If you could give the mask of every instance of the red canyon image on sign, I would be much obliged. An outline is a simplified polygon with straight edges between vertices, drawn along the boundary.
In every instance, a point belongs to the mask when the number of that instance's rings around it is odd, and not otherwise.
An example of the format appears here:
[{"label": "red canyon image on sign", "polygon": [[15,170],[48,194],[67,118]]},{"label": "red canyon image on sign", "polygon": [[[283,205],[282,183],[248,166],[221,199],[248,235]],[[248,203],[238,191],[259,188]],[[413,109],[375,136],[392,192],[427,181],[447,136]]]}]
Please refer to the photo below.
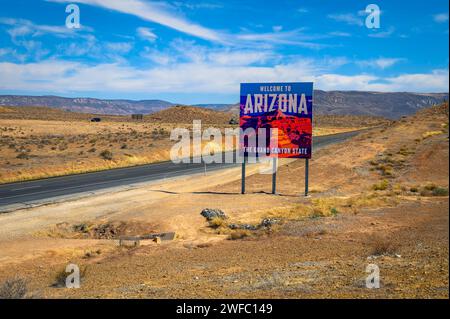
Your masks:
[{"label": "red canyon image on sign", "polygon": [[[242,155],[249,156],[255,156],[262,154],[273,157],[286,158],[311,158],[312,146],[312,119],[313,97],[313,83],[241,83],[240,104],[240,126],[244,133],[244,138],[241,142],[240,149]],[[271,129],[277,129],[277,134],[271,134]],[[248,143],[253,139],[256,143]],[[266,130],[257,130],[262,128]]]}]

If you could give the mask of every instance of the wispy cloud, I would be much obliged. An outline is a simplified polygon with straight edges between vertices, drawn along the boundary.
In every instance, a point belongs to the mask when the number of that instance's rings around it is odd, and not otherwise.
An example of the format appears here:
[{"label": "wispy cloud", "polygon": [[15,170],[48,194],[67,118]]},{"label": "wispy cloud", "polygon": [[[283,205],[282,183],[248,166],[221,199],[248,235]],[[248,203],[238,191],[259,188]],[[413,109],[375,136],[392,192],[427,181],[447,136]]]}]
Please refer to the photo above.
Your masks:
[{"label": "wispy cloud", "polygon": [[378,38],[387,38],[389,37],[395,32],[395,28],[393,27],[389,27],[387,30],[383,31],[378,31],[371,33],[368,35],[369,37]]},{"label": "wispy cloud", "polygon": [[[212,29],[192,22],[177,14],[177,10],[173,10],[173,6],[162,2],[152,2],[140,0],[79,0],[76,2],[100,7],[135,16],[147,21],[150,21],[176,30],[183,33],[202,39],[225,45],[238,46],[240,45],[247,46],[249,41],[259,44],[273,45],[275,44],[301,46],[306,48],[317,49],[325,46],[310,42],[316,37],[310,36],[307,39],[301,34],[299,29],[281,32],[280,28],[278,32],[266,33],[257,33],[248,32],[237,34],[232,34],[222,31]],[[72,0],[48,0],[46,1],[65,3],[72,2]]]},{"label": "wispy cloud", "polygon": [[438,23],[445,23],[449,21],[449,17],[448,13],[441,13],[433,15],[433,20]]},{"label": "wispy cloud", "polygon": [[8,31],[12,38],[14,39],[20,36],[31,36],[36,37],[45,35],[49,34],[57,37],[66,38],[71,37],[82,36],[81,32],[85,31],[90,32],[94,31],[92,28],[85,26],[81,26],[80,29],[70,29],[64,26],[60,26],[46,25],[36,24],[29,20],[23,19],[8,18],[2,17],[4,18],[0,18],[0,24],[7,25],[11,27]]},{"label": "wispy cloud", "polygon": [[146,40],[150,42],[155,42],[158,37],[157,36],[153,31],[152,29],[147,28],[143,27],[140,27],[137,29],[137,33],[139,37]]},{"label": "wispy cloud", "polygon": [[312,41],[319,39],[326,38],[322,35],[307,35],[303,34],[303,29],[295,29],[295,30],[271,32],[265,33],[250,33],[252,32],[238,34],[233,36],[235,44],[241,42],[241,44],[248,41],[269,44],[275,44],[290,45],[299,46],[312,49],[321,49],[327,46],[326,45],[314,42]]},{"label": "wispy cloud", "polygon": [[274,32],[279,32],[283,30],[283,26],[279,25],[275,25],[277,26],[273,26],[272,29]]},{"label": "wispy cloud", "polygon": [[354,14],[350,13],[346,13],[344,14],[329,14],[328,17],[329,18],[338,22],[343,22],[349,25],[363,26],[364,25],[363,20],[362,18]]},{"label": "wispy cloud", "polygon": [[172,63],[173,65],[180,64],[193,63],[213,65],[238,66],[261,65],[268,62],[275,63],[279,60],[279,55],[269,49],[247,49],[237,48],[237,49],[226,47],[227,48],[220,47],[216,48],[198,45],[191,41],[176,39],[170,44],[168,48],[159,51],[155,49],[146,48],[142,56],[153,61],[158,64],[164,64]]},{"label": "wispy cloud", "polygon": [[125,54],[131,51],[132,47],[133,47],[132,43],[128,42],[109,42],[105,43],[105,46],[108,51],[111,51],[118,54]]},{"label": "wispy cloud", "polygon": [[329,34],[330,36],[341,37],[351,37],[351,34],[347,32],[335,31],[334,32],[330,32]]},{"label": "wispy cloud", "polygon": [[177,1],[173,4],[179,7],[183,7],[194,10],[195,9],[219,9],[224,7],[224,5],[219,3],[204,2],[196,3],[192,3],[180,1]]},{"label": "wispy cloud", "polygon": [[[219,33],[213,29],[207,28],[189,21],[182,17],[177,15],[167,4],[160,2],[151,2],[140,0],[78,0],[77,2],[89,5],[96,6],[136,16],[144,20],[154,22],[181,32],[207,40],[221,42],[222,39]],[[72,0],[47,0],[53,2],[67,3],[72,2]]]},{"label": "wispy cloud", "polygon": [[391,67],[398,63],[405,61],[407,60],[403,58],[376,58],[378,59],[364,60],[355,62],[362,67],[368,68],[372,68],[381,69],[383,70]]}]

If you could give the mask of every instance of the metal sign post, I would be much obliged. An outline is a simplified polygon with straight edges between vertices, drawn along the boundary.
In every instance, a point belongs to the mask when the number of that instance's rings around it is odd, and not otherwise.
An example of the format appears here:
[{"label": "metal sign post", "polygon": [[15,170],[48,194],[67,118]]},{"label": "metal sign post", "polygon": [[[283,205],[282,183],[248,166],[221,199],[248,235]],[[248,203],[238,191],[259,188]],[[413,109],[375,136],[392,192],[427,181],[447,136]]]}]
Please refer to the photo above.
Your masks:
[{"label": "metal sign post", "polygon": [[245,194],[245,186],[246,166],[246,157],[244,153],[244,158],[242,164],[242,168],[241,185],[241,194]]},{"label": "metal sign post", "polygon": [[276,182],[277,164],[277,159],[275,156],[273,159],[272,182],[272,194],[276,194]]},{"label": "metal sign post", "polygon": [[309,184],[309,160],[310,159],[306,158],[305,167],[305,197],[309,195],[308,194],[309,188],[308,190]]}]

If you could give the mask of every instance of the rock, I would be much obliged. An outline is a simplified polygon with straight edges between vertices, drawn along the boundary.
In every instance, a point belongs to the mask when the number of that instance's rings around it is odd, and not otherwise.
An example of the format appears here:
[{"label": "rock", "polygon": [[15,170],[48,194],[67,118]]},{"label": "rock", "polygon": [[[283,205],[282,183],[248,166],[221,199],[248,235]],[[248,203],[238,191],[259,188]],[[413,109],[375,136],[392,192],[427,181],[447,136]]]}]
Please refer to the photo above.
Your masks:
[{"label": "rock", "polygon": [[203,210],[202,209],[201,215],[207,219],[209,221],[210,221],[214,218],[217,218],[226,219],[227,217],[224,212],[219,209],[211,209],[207,208]]},{"label": "rock", "polygon": [[160,237],[156,237],[152,240],[157,244],[161,244],[161,238]]},{"label": "rock", "polygon": [[228,227],[233,230],[239,229],[250,230],[256,230],[260,227],[254,225],[246,224],[229,224]]},{"label": "rock", "polygon": [[275,224],[279,222],[279,220],[274,218],[266,218],[261,221],[261,226],[264,227],[268,228]]}]

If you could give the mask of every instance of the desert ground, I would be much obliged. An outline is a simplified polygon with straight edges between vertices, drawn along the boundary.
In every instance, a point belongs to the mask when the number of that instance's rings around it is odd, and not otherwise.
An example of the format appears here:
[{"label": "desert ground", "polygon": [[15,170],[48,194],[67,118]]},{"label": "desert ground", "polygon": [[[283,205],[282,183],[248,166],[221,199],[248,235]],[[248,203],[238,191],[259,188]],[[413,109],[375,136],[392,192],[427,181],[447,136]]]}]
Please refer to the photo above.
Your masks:
[{"label": "desert ground", "polygon": [[[226,127],[233,127],[229,123],[234,114],[193,107],[179,106],[144,116],[142,121],[131,120],[131,116],[119,116],[76,113],[41,107],[0,107],[0,183],[5,183],[109,169],[165,161],[170,159],[170,147],[174,144],[170,139],[170,132],[174,127],[191,128],[193,119],[201,120],[203,125],[218,127],[221,131]],[[379,125],[388,121],[378,118],[360,117],[324,116],[316,120],[315,135],[331,134]],[[93,117],[100,117],[102,121],[98,123],[89,122]],[[344,127],[341,122],[347,123]]]},{"label": "desert ground", "polygon": [[[270,194],[270,175],[259,174],[257,164],[249,168],[246,195],[240,195],[240,169],[230,169],[158,182],[133,188],[26,209],[0,215],[0,283],[22,277],[27,288],[27,297],[48,298],[350,298],[448,298],[449,280],[448,266],[449,218],[448,181],[449,166],[448,103],[421,111],[415,115],[371,129],[345,142],[321,149],[314,153],[310,165],[310,197],[303,197],[304,160],[280,161],[277,196]],[[122,235],[139,235],[166,231],[176,233],[176,240],[163,242],[143,241],[136,247],[118,246],[118,237]],[[82,283],[79,289],[60,288],[61,275],[68,263],[76,263],[82,270]],[[369,289],[365,287],[366,268],[371,263],[380,268],[381,288]],[[207,221],[200,213],[204,208],[219,209],[226,213],[227,219],[217,218]],[[15,124],[18,133],[24,131],[26,125]],[[111,131],[113,124],[106,123]]]}]

